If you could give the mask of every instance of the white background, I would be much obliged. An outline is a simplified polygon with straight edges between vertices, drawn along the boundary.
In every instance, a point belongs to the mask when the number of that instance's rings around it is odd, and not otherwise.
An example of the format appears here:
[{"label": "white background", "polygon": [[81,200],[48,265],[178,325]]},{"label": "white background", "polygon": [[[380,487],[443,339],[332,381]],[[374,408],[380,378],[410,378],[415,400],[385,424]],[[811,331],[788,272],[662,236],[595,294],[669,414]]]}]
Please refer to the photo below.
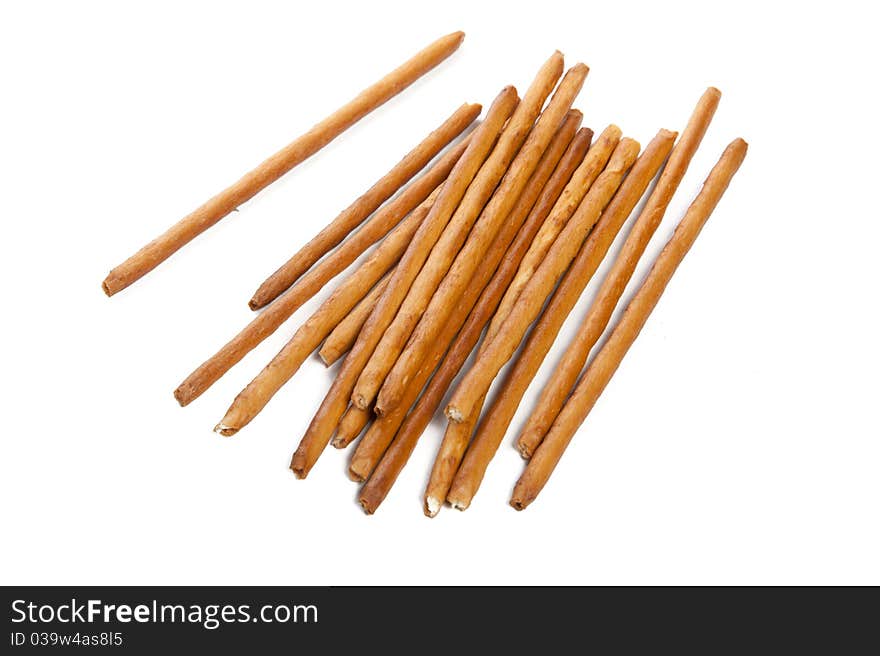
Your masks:
[{"label": "white background", "polygon": [[[878,271],[876,34],[864,3],[566,3],[545,1],[529,3],[238,3],[4,3],[0,16],[3,343],[1,582],[27,584],[149,584],[880,583],[878,396]],[[367,518],[355,503],[356,486],[344,476],[347,455],[329,448],[306,481],[294,480],[287,463],[333,375],[312,358],[251,426],[229,440],[210,432],[231,400],[327,294],[327,289],[194,404],[181,410],[170,394],[179,381],[252,318],[246,303],[257,284],[463,101],[488,103],[505,83],[524,89],[541,63],[556,48],[592,69],[577,105],[597,132],[613,121],[645,145],[659,127],[681,130],[700,93],[711,83],[725,92],[718,114],[647,255],[654,257],[726,143],[740,135],[752,145],[746,162],[637,341],[538,500],[522,514],[506,505],[523,463],[509,443],[597,287],[592,283],[532,388],[471,509],[423,518],[419,501],[443,424],[434,422],[378,514]],[[468,32],[464,46],[445,64],[373,114],[124,293],[107,300],[99,284],[110,267],[430,41],[457,28]]]}]

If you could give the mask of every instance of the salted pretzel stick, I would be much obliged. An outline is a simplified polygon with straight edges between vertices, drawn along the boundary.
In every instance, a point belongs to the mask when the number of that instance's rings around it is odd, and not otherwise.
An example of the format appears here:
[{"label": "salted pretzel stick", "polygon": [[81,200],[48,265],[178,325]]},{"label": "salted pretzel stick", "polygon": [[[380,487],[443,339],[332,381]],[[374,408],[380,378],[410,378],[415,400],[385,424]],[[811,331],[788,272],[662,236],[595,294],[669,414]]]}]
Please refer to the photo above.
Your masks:
[{"label": "salted pretzel stick", "polygon": [[[437,289],[466,240],[479,231],[474,225],[489,200],[499,183],[504,187],[508,168],[514,169],[520,159],[517,152],[526,140],[536,120],[547,97],[551,93],[563,71],[563,56],[557,50],[542,66],[501,136],[497,145],[468,189],[461,203],[413,284],[393,321],[385,332],[356,384],[351,401],[360,408],[365,408],[373,401],[386,376],[400,353],[431,297]],[[570,107],[570,102],[561,113],[554,113],[552,124],[544,142],[545,147]],[[512,189],[506,210],[516,201],[517,191]],[[493,235],[489,239],[481,242],[482,252],[488,247]],[[384,408],[377,405],[376,413],[383,414]],[[541,153],[539,151],[531,166],[536,164]],[[529,171],[521,184],[525,184]]]},{"label": "salted pretzel stick", "polygon": [[[411,410],[359,496],[360,503],[367,513],[373,513],[384,499],[408,460],[418,440],[426,428],[452,382],[472,350],[533,238],[548,215],[572,173],[582,160],[592,137],[592,131],[584,127],[576,136],[541,192],[536,203],[531,201],[531,183],[517,203],[533,204],[529,214],[478,300],[422,395]],[[472,292],[468,289],[462,297],[460,303],[469,306]],[[479,269],[474,276],[475,281],[482,280],[483,273]],[[537,176],[541,168],[540,164],[533,177]],[[502,228],[497,239],[507,230]],[[517,216],[519,212],[513,211],[510,216]]]},{"label": "salted pretzel stick", "polygon": [[607,341],[597,354],[554,422],[550,430],[535,452],[515,486],[510,502],[517,511],[526,508],[538,495],[546,483],[574,434],[587,416],[643,327],[677,268],[693,244],[745,157],[748,145],[741,139],[737,139],[729,145],[709,175],[698,195],[686,212],[671,238],[655,261],[651,270],[629,304]]},{"label": "salted pretzel stick", "polygon": [[465,510],[477,491],[485,473],[526,390],[543,362],[564,322],[607,253],[616,236],[672,149],[677,134],[666,130],[660,130],[656,137],[650,142],[603,213],[601,219],[583,245],[530,334],[522,351],[505,380],[489,411],[483,418],[476,436],[470,444],[450,487],[446,499],[454,508]]},{"label": "salted pretzel stick", "polygon": [[[428,164],[442,149],[465,130],[479,115],[482,106],[476,104],[463,104],[445,122],[432,132],[366,192],[358,198],[277,270],[257,289],[249,303],[251,309],[258,309],[273,301],[320,259],[342,241],[388,199]],[[394,225],[388,223],[386,217],[378,216],[368,222],[372,234],[385,233]],[[381,222],[381,226],[371,226],[375,221]]]},{"label": "salted pretzel stick", "polygon": [[645,205],[604,280],[578,330],[542,391],[538,401],[517,440],[517,447],[524,458],[529,458],[550,428],[577,380],[591,351],[604,331],[648,243],[662,220],[671,199],[678,187],[711,121],[720,100],[720,92],[711,87],[701,97]]},{"label": "salted pretzel stick", "polygon": [[[409,213],[421,212],[416,209],[446,178],[467,147],[470,138],[465,138],[462,143],[452,149],[421,177],[410,185],[402,193],[379,210],[372,221],[309,271],[295,284],[278,297],[272,305],[254,319],[234,338],[191,374],[175,391],[175,396],[180,404],[185,406],[201,394],[284,322],[328,282],[351,264],[373,243],[382,237],[384,233],[373,231],[385,225],[393,226]],[[401,248],[394,261],[403,253]],[[384,242],[377,248],[383,249]]]},{"label": "salted pretzel stick", "polygon": [[413,374],[423,360],[453,309],[455,304],[469,283],[478,263],[512,208],[558,126],[582,87],[589,69],[583,63],[570,68],[489,203],[484,210],[454,262],[432,297],[424,299],[425,309],[407,342],[401,342],[402,351],[395,361],[388,360],[390,372],[383,384],[376,405],[377,412],[380,413],[399,404]]},{"label": "salted pretzel stick", "polygon": [[385,275],[355,307],[346,317],[339,322],[325,340],[318,353],[325,366],[330,366],[349,350],[356,340],[359,332],[385,288],[390,278],[390,273]]},{"label": "salted pretzel stick", "polygon": [[464,32],[455,32],[437,40],[380,80],[363,91],[355,98],[247,174],[234,184],[209,200],[111,271],[101,285],[108,297],[122,290],[153,269],[187,243],[206,230],[253,196],[319,150],[367,114],[398,94],[453,53],[460,45],[464,37]]},{"label": "salted pretzel stick", "polygon": [[331,442],[333,446],[340,449],[345,448],[359,436],[363,430],[370,422],[373,417],[371,409],[362,410],[352,405],[350,405],[344,414],[337,427],[336,434]]},{"label": "salted pretzel stick", "polygon": [[[439,187],[423,204],[408,216],[374,251],[359,268],[344,281],[319,308],[294,334],[285,346],[236,398],[215,430],[224,435],[232,435],[252,420],[262,409],[283,384],[291,378],[308,356],[343,318],[352,310],[368,291],[402,256],[439,194]],[[280,298],[255,319],[273,312],[280,302]]]},{"label": "salted pretzel stick", "polygon": [[484,121],[474,132],[468,147],[451,172],[428,216],[419,228],[397,266],[385,291],[359,334],[358,339],[344,360],[337,376],[315,415],[291,460],[291,469],[297,477],[304,478],[322,453],[346,408],[357,379],[384,331],[391,322],[411,285],[480,167],[484,162],[502,129],[518,103],[517,91],[512,87],[505,87],[493,103]]},{"label": "salted pretzel stick", "polygon": [[[487,333],[495,334],[500,327],[500,323],[508,314],[525,285],[531,278],[558,235],[578,207],[592,184],[604,168],[611,154],[622,136],[620,128],[615,125],[609,125],[592,146],[586,158],[573,176],[547,220],[543,225],[522,261],[516,275],[504,295]],[[484,343],[488,343],[490,339],[484,339]]]},{"label": "salted pretzel stick", "polygon": [[519,243],[521,232],[529,230],[535,219],[530,218],[530,211],[562,158],[565,165],[572,159],[571,150],[581,157],[589,144],[593,132],[586,129],[577,135],[573,136],[582,119],[582,114],[576,110],[572,110],[554,137],[504,226],[499,232],[466,291],[436,342],[435,347],[423,363],[413,380],[407,395],[398,407],[375,420],[359,444],[350,464],[349,475],[355,480],[362,481],[368,477],[396,434],[408,411],[458,332],[478,298],[482,289],[489,281],[515,237]]},{"label": "salted pretzel stick", "polygon": [[521,293],[518,300],[496,335],[458,385],[446,410],[446,415],[451,421],[461,422],[469,417],[478,400],[486,393],[494,377],[515,351],[532,321],[539,315],[544,302],[575,256],[581,244],[614,194],[639,152],[639,143],[632,139],[624,138],[619,142],[602,174],[597,178],[578,208],[557,238],[532,278]]}]

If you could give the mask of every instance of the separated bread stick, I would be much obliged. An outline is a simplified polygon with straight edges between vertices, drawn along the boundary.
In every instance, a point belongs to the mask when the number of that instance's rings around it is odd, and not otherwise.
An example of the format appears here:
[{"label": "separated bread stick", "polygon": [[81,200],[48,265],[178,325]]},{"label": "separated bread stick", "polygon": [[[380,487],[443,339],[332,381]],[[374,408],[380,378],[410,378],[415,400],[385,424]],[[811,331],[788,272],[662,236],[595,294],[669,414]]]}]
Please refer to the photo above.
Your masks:
[{"label": "separated bread stick", "polygon": [[[496,146],[469,187],[463,199],[414,282],[394,319],[385,332],[356,384],[351,402],[364,409],[373,401],[386,376],[405,344],[425,308],[468,236],[471,230],[529,133],[546,99],[552,91],[563,71],[563,56],[556,51],[542,66],[504,130]],[[569,104],[551,127],[547,138],[547,142],[561,122]],[[377,407],[378,414],[384,412],[384,407]],[[483,250],[489,246],[488,241],[483,244]]]},{"label": "separated bread stick", "polygon": [[582,87],[588,71],[585,65],[579,64],[570,69],[543,113],[487,206],[433,297],[425,299],[426,309],[384,383],[376,405],[377,412],[396,406],[403,395],[413,373],[421,363],[464,290],[470,282],[479,262],[513,207],[554,133]]},{"label": "separated bread stick", "polygon": [[584,239],[615,192],[639,153],[639,143],[631,139],[625,138],[620,141],[603,173],[598,177],[574,214],[557,238],[533,277],[522,291],[518,300],[496,335],[458,385],[446,410],[446,415],[451,421],[461,422],[469,417],[476,403],[488,390],[494,377],[515,351],[532,321],[539,315],[544,302],[575,256]]},{"label": "separated bread stick", "polygon": [[[585,159],[574,175],[536,237],[522,261],[516,275],[504,295],[488,331],[494,335],[500,327],[500,321],[507,317],[523,288],[532,277],[558,235],[575,211],[597,177],[601,173],[622,136],[620,128],[615,125],[610,125],[601,134],[593,144]],[[488,339],[483,340],[488,343]]]},{"label": "separated bread stick", "polygon": [[561,158],[571,159],[567,149],[571,142],[574,150],[581,158],[589,143],[592,133],[588,130],[573,137],[583,117],[579,111],[573,109],[568,115],[551,142],[505,225],[499,232],[475,274],[471,285],[463,296],[436,342],[435,347],[422,364],[418,373],[413,379],[404,401],[398,407],[375,420],[359,444],[350,464],[349,475],[353,480],[363,481],[370,475],[404,420],[410,407],[414,402],[461,327],[478,298],[482,289],[489,281],[515,237],[519,240],[517,229],[528,230],[531,210]]},{"label": "separated bread stick", "polygon": [[493,103],[484,121],[475,131],[465,152],[456,164],[431,210],[399,262],[385,290],[361,331],[355,344],[344,359],[341,369],[308,428],[291,460],[291,469],[297,477],[304,478],[322,453],[347,406],[357,379],[387,327],[393,319],[412,283],[496,140],[503,126],[518,104],[517,92],[513,87],[505,87]]},{"label": "separated bread stick", "polygon": [[331,444],[336,448],[342,449],[346,447],[358,437],[371,420],[373,416],[371,409],[363,410],[351,405],[346,411],[340,421]]},{"label": "separated bread stick", "polygon": [[[589,147],[593,132],[586,128],[579,131],[570,144],[555,169],[549,173],[560,139],[568,124],[581,119],[580,112],[576,112],[576,118],[571,113],[549,147],[519,200],[508,221],[499,232],[495,242],[511,242],[499,264],[486,259],[482,262],[448,323],[457,325],[465,315],[467,318],[418,401],[408,414],[389,447],[361,492],[360,501],[366,513],[372,513],[385,497],[408,459],[415,445],[440,403],[448,388],[471,351],[533,237],[546,217],[575,168],[579,165]],[[488,275],[491,279],[477,299],[476,290]],[[522,223],[512,240],[509,236],[518,223]],[[385,416],[390,416],[399,411],[399,407]],[[523,214],[527,215],[523,222],[519,218]]]},{"label": "separated bread stick", "polygon": [[604,280],[578,330],[542,391],[536,406],[519,435],[517,447],[524,458],[530,457],[552,424],[576,382],[592,349],[604,331],[649,241],[656,230],[700,143],[718,106],[721,92],[711,87],[701,97],[680,139],[673,149],[658,181]]},{"label": "separated bread stick", "polygon": [[607,253],[616,236],[672,149],[677,134],[661,129],[639,158],[569,268],[530,334],[525,346],[505,380],[489,411],[482,419],[477,435],[471,443],[457,472],[447,495],[447,501],[458,510],[466,509],[479,488],[484,475],[526,390],[550,349],[564,322]]},{"label": "separated bread stick", "polygon": [[[420,171],[448,144],[463,132],[479,115],[482,106],[476,104],[463,104],[444,123],[431,133],[367,191],[344,210],[264,282],[256,291],[249,303],[251,309],[258,309],[271,302],[287,289],[321,258],[339,244],[377,209]],[[393,226],[385,216],[377,215],[367,223],[370,234],[385,235]],[[426,196],[432,187],[423,190]]]},{"label": "separated bread stick", "polygon": [[540,493],[578,428],[585,419],[644,325],[679,265],[693,244],[742,162],[747,152],[747,143],[740,138],[729,145],[711,172],[698,195],[686,212],[671,238],[655,261],[651,270],[629,304],[607,341],[590,364],[544,439],[538,447],[515,486],[510,503],[517,511],[526,508]]},{"label": "separated bread stick", "polygon": [[342,319],[327,337],[317,354],[326,366],[330,366],[349,350],[356,340],[359,332],[384,290],[390,278],[390,272],[373,287],[370,291],[344,319]]},{"label": "separated bread stick", "polygon": [[351,101],[323,120],[283,149],[265,161],[234,184],[212,198],[110,272],[101,285],[109,297],[122,290],[153,269],[187,243],[212,226],[240,205],[319,150],[367,114],[398,94],[457,50],[464,38],[464,32],[456,32],[438,39],[399,67],[362,92]]},{"label": "separated bread stick", "polygon": [[[185,406],[200,395],[282,324],[298,309],[311,298],[330,280],[350,265],[373,243],[384,235],[372,231],[386,224],[392,226],[400,222],[407,213],[420,215],[419,222],[425,217],[433,202],[427,203],[423,199],[441,185],[466,148],[470,139],[466,139],[442,158],[425,174],[377,212],[374,220],[315,266],[257,317],[252,320],[240,333],[191,374],[174,392],[179,404]],[[399,240],[391,238],[391,233],[375,252],[390,253],[388,242],[399,245]],[[392,260],[397,261],[415,231],[416,225]],[[426,210],[414,209],[421,205]]]},{"label": "separated bread stick", "polygon": [[[236,398],[215,430],[226,436],[232,435],[246,425],[257,415],[284,383],[292,377],[306,358],[367,293],[370,288],[400,259],[439,194],[439,188],[424,203],[407,217],[375,250],[359,268],[347,278],[319,308],[295,333],[285,346]],[[207,378],[215,375],[215,362],[220,358],[216,356],[187,379],[178,391],[197,389],[206,378],[211,382],[220,376]],[[252,324],[267,314],[272,315],[281,302],[280,298],[257,317]]]}]

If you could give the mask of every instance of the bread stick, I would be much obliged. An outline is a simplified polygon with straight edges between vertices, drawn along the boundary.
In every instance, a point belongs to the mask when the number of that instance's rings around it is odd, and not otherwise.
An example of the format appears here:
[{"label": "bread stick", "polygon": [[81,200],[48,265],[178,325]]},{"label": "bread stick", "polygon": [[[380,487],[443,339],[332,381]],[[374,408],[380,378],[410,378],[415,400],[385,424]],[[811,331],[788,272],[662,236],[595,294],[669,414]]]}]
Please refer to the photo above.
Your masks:
[{"label": "bread stick", "polygon": [[370,409],[364,410],[358,408],[352,405],[345,412],[337,427],[336,434],[332,441],[332,445],[336,448],[341,449],[346,447],[358,437],[366,426],[370,423],[373,415]]},{"label": "bread stick", "polygon": [[[386,376],[403,348],[413,329],[465,241],[478,229],[474,225],[528,135],[546,100],[563,71],[563,56],[556,51],[542,66],[504,130],[496,146],[469,187],[462,201],[409,291],[396,316],[385,332],[356,384],[351,401],[361,409],[372,403]],[[558,127],[570,106],[570,102],[550,127],[544,147]],[[487,249],[493,235],[482,244],[482,250]],[[385,407],[377,406],[377,413],[383,414]],[[517,200],[515,194],[510,200],[511,204]]]},{"label": "bread stick", "polygon": [[119,292],[153,269],[194,238],[218,222],[240,205],[322,148],[352,125],[376,108],[398,94],[457,50],[464,38],[464,32],[456,32],[438,39],[393,71],[363,91],[359,95],[254,169],[237,182],[209,200],[111,271],[103,282],[102,287],[108,297]]},{"label": "bread stick", "polygon": [[572,217],[557,238],[533,276],[521,293],[517,302],[495,336],[458,385],[446,410],[446,415],[451,421],[461,422],[468,418],[477,402],[488,390],[494,377],[515,351],[531,323],[538,315],[546,299],[575,256],[583,240],[596,222],[638,155],[639,143],[625,137],[619,142],[604,171],[596,180]]},{"label": "bread stick", "polygon": [[[432,132],[366,192],[359,197],[259,286],[249,303],[250,308],[256,310],[271,302],[287,289],[319,260],[341,242],[387,200],[420,171],[448,144],[463,132],[479,115],[482,106],[476,104],[463,104],[445,122]],[[386,215],[376,214],[363,227],[376,241],[394,226]],[[423,184],[425,198],[433,187]],[[367,240],[363,238],[359,241],[367,247]]]},{"label": "bread stick", "polygon": [[516,275],[504,295],[488,330],[494,335],[500,327],[501,320],[507,317],[524,286],[532,277],[556,238],[573,214],[597,177],[601,173],[622,136],[620,128],[615,125],[610,125],[601,134],[593,144],[585,159],[575,173],[540,230],[521,263]]},{"label": "bread stick", "polygon": [[701,97],[645,205],[604,280],[578,330],[542,391],[536,405],[517,439],[517,447],[524,458],[530,457],[552,424],[576,382],[592,349],[604,331],[649,241],[661,222],[670,201],[678,187],[711,121],[720,100],[720,91],[711,87]]},{"label": "bread stick", "polygon": [[458,510],[466,509],[479,488],[486,470],[498,447],[525,391],[537,372],[564,322],[604,258],[619,231],[669,154],[676,137],[675,133],[661,129],[643,152],[603,213],[601,219],[581,248],[531,332],[522,351],[507,376],[489,411],[480,422],[480,427],[457,471],[447,496],[447,501]]},{"label": "bread stick", "polygon": [[729,145],[709,175],[701,190],[682,218],[673,235],[655,261],[651,270],[629,304],[608,339],[589,366],[544,439],[538,447],[515,486],[510,503],[516,510],[522,510],[532,503],[545,485],[575,433],[587,416],[646,322],[679,265],[693,244],[742,162],[747,152],[747,143],[740,138]]},{"label": "bread stick", "polygon": [[396,406],[408,384],[413,371],[419,366],[470,280],[486,250],[513,206],[559,124],[580,90],[588,71],[586,65],[578,64],[568,72],[487,206],[433,297],[428,300],[425,311],[383,385],[381,394],[376,403],[377,411]]},{"label": "bread stick", "polygon": [[[425,174],[377,212],[377,217],[381,215],[386,218],[371,224],[341,245],[337,250],[321,261],[256,317],[236,336],[190,375],[174,392],[179,404],[185,406],[200,395],[289,318],[292,314],[317,293],[325,284],[355,261],[380,235],[371,235],[369,230],[387,220],[392,224],[398,223],[409,212],[410,219],[414,213],[423,220],[434,201],[427,203],[423,200],[425,194],[431,194],[445,179],[466,148],[469,140],[465,139],[463,143],[452,149]],[[392,238],[397,228],[376,248],[376,253],[385,253],[396,263],[418,226],[414,226],[405,242]],[[391,244],[401,249],[392,254]]]},{"label": "bread stick", "polygon": [[[236,398],[215,430],[224,436],[232,435],[250,422],[265,406],[272,397],[296,372],[307,357],[364,296],[368,291],[400,258],[428,213],[439,192],[439,188],[384,240],[358,269],[348,277],[304,324],[298,328],[290,340]],[[209,361],[187,379],[178,389],[178,400],[180,391],[198,389],[208,372],[213,375],[214,369]],[[273,304],[255,319],[275,311],[278,302]]]},{"label": "bread stick", "polygon": [[[544,154],[543,160],[533,175],[534,184],[530,181],[518,202],[518,207],[510,213],[511,220],[502,227],[496,239],[511,241],[499,264],[484,260],[473,277],[473,284],[466,290],[449,322],[458,322],[467,310],[474,306],[421,396],[408,414],[393,440],[361,492],[360,501],[366,513],[372,513],[385,497],[408,459],[416,443],[440,404],[445,393],[471,351],[533,238],[550,211],[573,171],[580,163],[589,147],[593,132],[586,127],[578,132],[548,179],[544,181],[551,157],[555,157],[556,143],[567,124],[572,121],[571,115]],[[507,237],[510,231],[524,211],[528,214],[512,241]],[[474,291],[494,267],[490,280],[478,298]],[[580,123],[580,111],[576,121]],[[399,408],[385,416],[398,412]]]},{"label": "bread stick", "polygon": [[349,350],[356,340],[359,332],[385,288],[390,278],[390,273],[385,275],[355,307],[345,318],[341,320],[327,337],[317,353],[326,366],[330,366]]},{"label": "bread stick", "polygon": [[346,408],[357,379],[383,333],[394,317],[412,283],[496,140],[504,124],[518,103],[516,89],[506,86],[492,104],[483,123],[475,131],[466,151],[455,165],[435,203],[399,262],[382,296],[361,331],[355,344],[344,359],[341,369],[291,459],[291,469],[297,477],[304,478],[322,453]]},{"label": "bread stick", "polygon": [[[362,481],[369,476],[396,434],[408,411],[442,358],[480,296],[482,290],[490,281],[513,241],[520,241],[521,230],[530,230],[529,222],[535,223],[529,214],[562,157],[563,166],[573,158],[570,152],[573,148],[574,156],[582,156],[588,145],[592,133],[588,130],[573,137],[582,119],[581,112],[572,110],[555,135],[506,223],[499,232],[475,274],[471,284],[447,322],[442,333],[435,342],[434,348],[422,364],[412,382],[402,403],[396,408],[379,417],[371,426],[359,444],[350,464],[349,475],[353,480]],[[430,387],[424,394],[430,394]]]}]

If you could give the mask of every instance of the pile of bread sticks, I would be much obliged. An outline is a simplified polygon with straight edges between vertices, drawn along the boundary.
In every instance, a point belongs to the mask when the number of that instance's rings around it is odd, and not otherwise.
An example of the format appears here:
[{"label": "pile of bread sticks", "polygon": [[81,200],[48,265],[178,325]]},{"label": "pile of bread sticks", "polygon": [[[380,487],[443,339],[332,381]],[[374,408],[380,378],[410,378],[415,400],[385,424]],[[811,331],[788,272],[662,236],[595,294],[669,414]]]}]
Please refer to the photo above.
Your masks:
[{"label": "pile of bread sticks", "polygon": [[[737,138],[726,148],[602,347],[590,359],[694,155],[719,104],[720,92],[712,87],[703,94],[681,135],[662,128],[644,149],[612,124],[595,137],[573,105],[589,71],[581,62],[564,72],[564,57],[557,51],[544,63],[521,99],[513,86],[503,87],[479,122],[481,105],[464,104],[260,285],[249,303],[257,316],[180,384],[174,395],[182,406],[191,403],[328,283],[373,247],[369,254],[296,331],[284,347],[238,395],[214,430],[227,437],[246,427],[315,350],[327,366],[341,359],[337,375],[294,453],[290,467],[298,478],[305,478],[329,443],[341,449],[357,442],[350,460],[350,478],[363,483],[358,502],[372,514],[385,498],[432,418],[450,393],[444,410],[448,423],[424,496],[424,512],[432,517],[447,503],[463,511],[472,501],[524,395],[566,319],[633,210],[657,178],[587,312],[515,443],[527,463],[509,501],[515,509],[525,509],[544,487],[567,446],[617,368],[745,157],[748,144]],[[437,40],[112,270],[102,285],[108,296],[120,291],[452,54],[465,37],[460,31]],[[513,364],[484,410],[490,386],[511,358]],[[465,363],[476,348],[474,363],[464,372]]]}]

